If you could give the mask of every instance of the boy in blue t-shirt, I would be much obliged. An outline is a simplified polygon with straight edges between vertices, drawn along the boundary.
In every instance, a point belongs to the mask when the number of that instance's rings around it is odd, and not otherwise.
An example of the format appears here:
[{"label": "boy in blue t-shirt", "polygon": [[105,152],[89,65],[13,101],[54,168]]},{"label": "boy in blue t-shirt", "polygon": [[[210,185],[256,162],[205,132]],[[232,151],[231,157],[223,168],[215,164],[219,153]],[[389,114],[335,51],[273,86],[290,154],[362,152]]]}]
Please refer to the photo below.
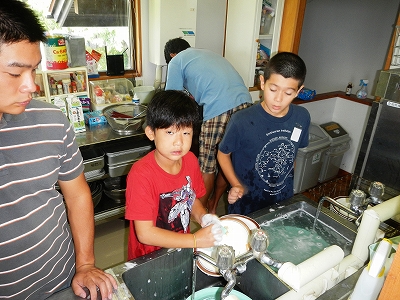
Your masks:
[{"label": "boy in blue t-shirt", "polygon": [[310,122],[310,115],[304,107],[293,105],[292,102],[303,87],[306,74],[306,67],[304,61],[294,53],[282,52],[272,57],[265,69],[264,76],[260,76],[261,85],[264,100],[258,104],[235,113],[228,124],[224,137],[219,146],[218,160],[225,175],[231,186],[228,197],[228,212],[245,215],[289,198],[293,196],[293,181],[295,160],[298,149],[308,146],[308,134]]}]

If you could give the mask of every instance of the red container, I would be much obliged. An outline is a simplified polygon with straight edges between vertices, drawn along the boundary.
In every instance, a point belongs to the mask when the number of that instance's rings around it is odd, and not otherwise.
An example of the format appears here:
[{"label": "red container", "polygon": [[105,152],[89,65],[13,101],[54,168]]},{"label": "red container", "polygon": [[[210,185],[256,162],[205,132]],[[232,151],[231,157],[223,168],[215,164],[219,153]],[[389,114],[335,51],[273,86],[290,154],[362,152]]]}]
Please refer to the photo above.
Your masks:
[{"label": "red container", "polygon": [[46,63],[46,68],[50,70],[57,70],[64,69],[68,68],[68,59],[65,38],[61,36],[49,36],[45,45]]}]

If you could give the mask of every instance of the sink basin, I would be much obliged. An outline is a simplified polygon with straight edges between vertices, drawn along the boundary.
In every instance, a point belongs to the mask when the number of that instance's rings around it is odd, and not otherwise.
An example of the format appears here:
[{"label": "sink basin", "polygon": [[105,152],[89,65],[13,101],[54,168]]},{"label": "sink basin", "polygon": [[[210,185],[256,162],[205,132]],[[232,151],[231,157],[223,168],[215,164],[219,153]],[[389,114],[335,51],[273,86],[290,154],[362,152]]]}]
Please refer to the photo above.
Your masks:
[{"label": "sink basin", "polygon": [[[123,281],[135,300],[164,299],[177,299],[181,300],[191,296],[193,276],[195,275],[196,279],[195,291],[209,287],[226,286],[226,281],[221,277],[215,277],[206,275],[197,268],[193,274],[193,249],[163,249],[156,252],[131,261],[126,266],[121,276]],[[273,268],[256,260],[251,260],[247,265],[246,271],[237,277],[237,282],[235,289],[254,299],[277,299],[292,289],[280,279]],[[297,195],[290,200],[275,206],[258,211],[249,216],[254,219],[268,231],[269,226],[274,227],[274,221],[282,219],[290,219],[293,215],[296,220],[300,218],[312,219],[316,212],[317,204],[302,195]],[[340,237],[344,250],[346,256],[350,251],[356,235],[356,226],[326,209],[322,209],[319,219],[320,226],[333,233],[334,237]],[[309,226],[309,220],[298,226]],[[338,240],[333,237],[333,241]]]},{"label": "sink basin", "polygon": [[[123,281],[135,300],[162,299],[177,299],[182,300],[191,296],[193,274],[192,270],[193,258],[193,254],[192,249],[174,249],[169,251],[164,249],[158,252],[156,256],[150,257],[146,256],[142,258],[134,260],[134,267],[126,271],[122,275]],[[247,270],[237,278],[237,283],[235,289],[253,299],[275,299],[289,290],[289,287],[280,280],[268,266],[265,266],[252,259],[247,265]],[[208,276],[196,268],[196,283],[195,292],[210,287],[225,287],[226,281],[221,277]]]}]

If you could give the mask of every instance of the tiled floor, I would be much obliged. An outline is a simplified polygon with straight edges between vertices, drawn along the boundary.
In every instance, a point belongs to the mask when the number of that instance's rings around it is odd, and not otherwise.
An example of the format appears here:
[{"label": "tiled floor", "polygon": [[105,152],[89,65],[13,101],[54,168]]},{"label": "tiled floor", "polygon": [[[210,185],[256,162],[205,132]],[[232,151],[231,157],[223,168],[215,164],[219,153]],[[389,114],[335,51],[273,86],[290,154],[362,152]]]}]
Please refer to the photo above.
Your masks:
[{"label": "tiled floor", "polygon": [[[122,219],[118,219],[105,223],[96,226],[95,239],[95,255],[97,268],[106,269],[124,262],[127,260],[127,243],[129,228],[128,223]],[[226,195],[224,195],[218,203],[217,211],[217,215],[221,216],[227,214],[227,204]],[[193,232],[200,227],[192,221],[190,225]]]}]

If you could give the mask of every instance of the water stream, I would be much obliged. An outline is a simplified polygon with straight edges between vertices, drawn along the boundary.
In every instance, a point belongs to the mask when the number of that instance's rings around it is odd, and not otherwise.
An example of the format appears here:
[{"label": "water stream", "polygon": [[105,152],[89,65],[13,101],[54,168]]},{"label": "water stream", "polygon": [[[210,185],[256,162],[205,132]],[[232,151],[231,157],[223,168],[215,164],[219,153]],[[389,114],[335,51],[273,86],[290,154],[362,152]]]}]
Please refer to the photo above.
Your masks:
[{"label": "water stream", "polygon": [[318,221],[319,215],[320,214],[323,203],[321,200],[318,205],[314,221],[312,229],[312,231],[315,231],[315,228]]},{"label": "water stream", "polygon": [[196,277],[197,263],[197,256],[194,256],[193,260],[193,264],[192,268],[193,272],[192,277],[192,289],[191,300],[195,300],[196,281]]}]

